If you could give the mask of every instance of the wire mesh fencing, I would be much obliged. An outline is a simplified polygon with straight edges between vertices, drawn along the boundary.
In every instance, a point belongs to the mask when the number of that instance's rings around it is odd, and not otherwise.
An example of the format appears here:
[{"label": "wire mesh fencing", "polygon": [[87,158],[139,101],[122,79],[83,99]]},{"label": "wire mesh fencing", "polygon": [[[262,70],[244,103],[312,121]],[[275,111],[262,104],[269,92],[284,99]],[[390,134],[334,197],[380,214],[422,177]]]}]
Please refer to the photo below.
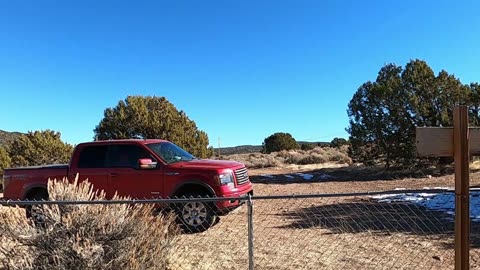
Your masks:
[{"label": "wire mesh fencing", "polygon": [[[270,210],[258,213],[256,232],[255,261],[259,268],[268,269],[278,268],[283,269],[406,269],[431,268],[444,269],[453,263],[453,249],[446,248],[453,239],[453,227],[447,216],[438,215],[408,202],[386,200],[382,198],[365,197],[328,198],[295,200],[296,199],[283,199],[276,202],[274,211]],[[269,204],[265,201],[259,201],[256,207]],[[264,245],[267,239],[276,246]],[[302,239],[302,241],[292,241],[292,239]]]},{"label": "wire mesh fencing", "polygon": [[[190,198],[174,200],[114,201],[96,202],[98,207],[112,206],[120,204],[154,204],[162,207],[162,211],[156,214],[174,213],[180,230],[169,248],[167,269],[421,269],[454,269],[454,192],[447,190],[397,190],[384,192],[364,193],[273,196],[255,196],[232,199],[243,204],[229,211],[218,212],[218,206],[230,199],[220,198]],[[472,191],[470,200],[471,220],[471,236],[470,265],[472,269],[480,269],[480,192]],[[49,202],[51,204],[74,204],[81,208],[94,202]],[[11,205],[19,202],[1,202]]]},{"label": "wire mesh fencing", "polygon": [[[252,197],[253,211],[251,215],[253,226],[251,233],[253,237],[252,249],[253,257],[249,258],[255,269],[415,269],[419,268],[434,269],[444,269],[453,268],[454,257],[453,242],[454,217],[449,197],[452,193],[435,191],[431,193],[423,192],[401,194],[381,193],[375,195],[355,194],[331,194],[317,195]],[[185,248],[190,252],[183,252],[178,262],[181,269],[247,269],[249,261],[244,257],[248,255],[248,205],[230,214],[221,218],[219,223],[200,236],[192,235],[180,237],[179,246]]]}]

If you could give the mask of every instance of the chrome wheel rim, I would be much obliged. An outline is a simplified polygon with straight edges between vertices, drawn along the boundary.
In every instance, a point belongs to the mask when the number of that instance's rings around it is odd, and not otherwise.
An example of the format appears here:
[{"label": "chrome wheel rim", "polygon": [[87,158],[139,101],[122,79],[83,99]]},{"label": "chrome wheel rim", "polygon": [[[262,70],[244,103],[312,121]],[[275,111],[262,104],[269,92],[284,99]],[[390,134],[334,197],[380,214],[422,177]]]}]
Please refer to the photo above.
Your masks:
[{"label": "chrome wheel rim", "polygon": [[43,212],[44,210],[42,206],[32,206],[30,209],[30,214],[33,221],[37,224],[43,224],[45,221],[45,217]]},{"label": "chrome wheel rim", "polygon": [[197,202],[188,202],[190,203],[186,203],[183,207],[182,213],[183,219],[188,225],[193,226],[198,226],[202,224],[206,220],[207,216],[207,211],[206,207],[203,203]]}]

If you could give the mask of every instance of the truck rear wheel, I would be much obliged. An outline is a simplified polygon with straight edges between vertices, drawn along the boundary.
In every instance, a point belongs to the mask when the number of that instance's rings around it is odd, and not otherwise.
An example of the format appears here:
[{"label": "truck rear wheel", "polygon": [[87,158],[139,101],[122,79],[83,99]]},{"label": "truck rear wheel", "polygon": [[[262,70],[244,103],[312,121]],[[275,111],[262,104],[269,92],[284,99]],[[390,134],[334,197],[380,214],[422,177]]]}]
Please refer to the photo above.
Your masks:
[{"label": "truck rear wheel", "polygon": [[[27,205],[25,208],[27,218],[31,218],[37,226],[38,225],[43,224],[44,219],[42,214],[42,206],[40,205]],[[26,200],[31,201],[43,201],[48,200],[48,194],[46,190],[41,189],[34,192],[26,197]]]},{"label": "truck rear wheel", "polygon": [[201,232],[205,231],[215,224],[217,219],[217,215],[215,214],[214,205],[212,202],[195,201],[194,198],[205,198],[206,194],[202,194],[193,192],[191,193],[186,193],[180,197],[183,198],[191,199],[191,201],[175,204],[175,210],[179,223],[183,231],[187,233],[194,233]]}]

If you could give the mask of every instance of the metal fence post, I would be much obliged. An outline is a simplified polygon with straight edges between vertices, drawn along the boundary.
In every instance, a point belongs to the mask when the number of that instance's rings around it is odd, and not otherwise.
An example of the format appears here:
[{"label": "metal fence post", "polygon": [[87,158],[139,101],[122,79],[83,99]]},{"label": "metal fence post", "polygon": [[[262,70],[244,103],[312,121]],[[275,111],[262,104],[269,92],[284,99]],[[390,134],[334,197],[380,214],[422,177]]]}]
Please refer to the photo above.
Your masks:
[{"label": "metal fence post", "polygon": [[254,254],[253,245],[254,245],[253,240],[253,202],[251,198],[251,194],[249,194],[247,203],[248,209],[248,246],[249,266],[249,270],[253,270],[254,268],[254,257],[253,259]]}]

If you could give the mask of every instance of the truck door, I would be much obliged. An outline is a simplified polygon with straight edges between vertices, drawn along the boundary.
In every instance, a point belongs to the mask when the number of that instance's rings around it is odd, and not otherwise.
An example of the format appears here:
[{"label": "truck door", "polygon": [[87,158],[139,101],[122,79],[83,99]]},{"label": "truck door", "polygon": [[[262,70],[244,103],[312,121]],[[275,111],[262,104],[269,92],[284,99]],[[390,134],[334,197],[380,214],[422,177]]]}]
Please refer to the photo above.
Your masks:
[{"label": "truck door", "polygon": [[[163,169],[154,156],[141,146],[134,144],[119,144],[117,145],[109,145],[107,153],[107,164],[110,176],[109,189],[111,197],[116,193],[121,196],[128,196],[135,199],[161,198],[163,195],[164,176]],[[147,169],[139,169],[138,160],[142,158],[147,158],[151,159],[159,164],[159,168]]]},{"label": "truck door", "polygon": [[79,176],[79,181],[87,180],[93,185],[94,189],[99,190],[104,190],[106,193],[108,190],[108,184],[110,175],[106,168],[106,160],[107,146],[99,145],[93,145],[89,146],[86,146],[82,149],[80,151],[76,168],[74,168],[70,173],[72,174],[68,177],[72,182],[78,172]]}]

